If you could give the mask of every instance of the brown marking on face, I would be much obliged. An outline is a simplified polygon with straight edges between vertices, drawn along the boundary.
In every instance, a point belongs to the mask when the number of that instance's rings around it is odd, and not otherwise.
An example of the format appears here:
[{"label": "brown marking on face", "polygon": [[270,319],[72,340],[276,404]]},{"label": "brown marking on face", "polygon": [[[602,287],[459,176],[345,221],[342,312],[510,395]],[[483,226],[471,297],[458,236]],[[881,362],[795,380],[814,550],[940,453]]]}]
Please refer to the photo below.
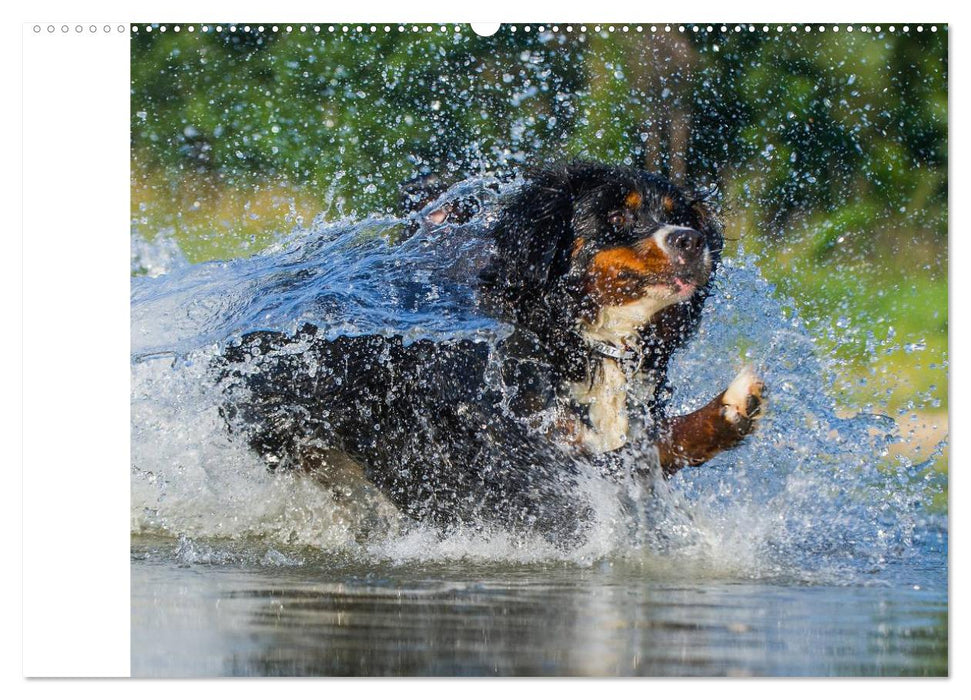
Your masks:
[{"label": "brown marking on face", "polygon": [[670,195],[666,195],[662,197],[661,204],[663,209],[665,213],[670,214],[674,211],[675,205],[674,199]]},{"label": "brown marking on face", "polygon": [[571,256],[575,258],[582,250],[585,244],[585,239],[582,237],[578,237],[575,241],[572,249]]},{"label": "brown marking on face", "polygon": [[642,203],[643,199],[642,195],[637,190],[632,190],[625,199],[625,206],[631,210],[635,210],[639,209]]},{"label": "brown marking on face", "polygon": [[649,238],[639,242],[635,245],[613,248],[596,253],[590,261],[587,272],[588,290],[599,304],[607,306],[621,305],[640,299],[644,294],[644,287],[653,283],[670,267],[670,260],[658,246],[654,240]]}]

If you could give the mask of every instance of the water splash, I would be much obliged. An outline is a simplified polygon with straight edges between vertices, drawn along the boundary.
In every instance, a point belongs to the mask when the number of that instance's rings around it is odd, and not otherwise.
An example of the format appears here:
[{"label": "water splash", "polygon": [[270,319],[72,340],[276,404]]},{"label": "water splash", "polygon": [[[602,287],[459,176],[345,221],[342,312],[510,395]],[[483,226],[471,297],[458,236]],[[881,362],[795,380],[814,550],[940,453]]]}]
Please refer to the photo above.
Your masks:
[{"label": "water splash", "polygon": [[[326,330],[328,337],[374,333],[403,334],[407,339],[459,337],[498,332],[498,323],[477,311],[471,281],[489,254],[488,244],[482,236],[482,222],[492,215],[485,207],[475,225],[441,227],[433,230],[423,226],[409,236],[417,222],[372,218],[357,222],[328,223],[319,218],[306,228],[299,227],[269,249],[249,258],[173,267],[163,280],[140,276],[132,279],[132,355],[136,361],[161,354],[184,358],[210,344],[222,344],[254,329],[293,331],[308,321]],[[494,198],[484,179],[480,188],[460,184],[442,195],[442,199],[470,195],[470,189],[481,199]],[[152,257],[150,244],[136,240],[138,266],[163,256],[171,240],[163,236],[158,254]]]},{"label": "water splash", "polygon": [[[598,524],[583,548],[565,553],[544,542],[457,532],[445,538],[404,518],[367,483],[349,484],[341,492],[293,475],[268,473],[260,458],[229,437],[217,409],[222,399],[209,372],[210,361],[231,341],[252,330],[291,330],[312,321],[327,335],[397,333],[408,339],[474,337],[496,341],[508,330],[477,309],[473,279],[491,252],[482,225],[495,212],[486,205],[477,220],[463,226],[426,227],[396,219],[312,223],[287,235],[268,250],[246,259],[187,266],[164,236],[157,246],[137,241],[132,265],[153,274],[132,279],[132,533],[180,537],[185,556],[219,561],[219,542],[250,543],[278,563],[303,562],[307,551],[392,560],[453,559],[530,562],[564,558],[579,563],[621,559],[655,567],[698,567],[721,575],[841,580],[873,576],[890,563],[919,559],[924,550],[946,551],[946,518],[927,513],[928,498],[942,487],[928,461],[917,464],[887,456],[897,428],[887,416],[846,413],[828,392],[839,365],[818,355],[811,337],[791,304],[778,300],[750,255],[725,260],[696,337],[671,363],[674,411],[694,410],[726,385],[743,364],[756,365],[770,390],[769,409],[754,437],[700,468],[684,470],[670,482],[659,482],[639,529],[622,520],[608,493],[597,495]],[[459,185],[481,192],[484,180]]]}]

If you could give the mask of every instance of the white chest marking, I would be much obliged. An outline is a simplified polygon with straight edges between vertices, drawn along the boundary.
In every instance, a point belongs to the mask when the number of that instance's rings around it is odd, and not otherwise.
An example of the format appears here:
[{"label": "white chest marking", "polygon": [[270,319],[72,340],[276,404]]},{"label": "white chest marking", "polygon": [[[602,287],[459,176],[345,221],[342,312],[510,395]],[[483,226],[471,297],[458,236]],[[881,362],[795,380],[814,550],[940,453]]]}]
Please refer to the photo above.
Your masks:
[{"label": "white chest marking", "polygon": [[670,305],[670,301],[666,299],[658,299],[646,296],[636,301],[623,305],[602,307],[593,322],[584,325],[583,332],[585,337],[615,345],[622,346],[642,329],[658,311]]},{"label": "white chest marking", "polygon": [[[587,407],[589,426],[581,429],[581,438],[584,445],[593,452],[607,452],[623,446],[628,441],[629,425],[627,398],[630,379],[616,360],[603,357],[600,368],[594,370],[595,376],[584,381],[572,384],[571,389],[574,400]],[[628,304],[602,307],[593,322],[584,324],[582,331],[585,338],[591,341],[600,341],[622,349],[631,345],[639,332],[657,312],[679,300],[669,295],[656,297],[648,295]]]},{"label": "white chest marking", "polygon": [[572,395],[579,404],[587,406],[590,427],[584,427],[581,432],[581,438],[585,446],[592,451],[600,453],[613,450],[622,446],[627,442],[629,426],[627,407],[627,398],[628,378],[615,360],[605,358],[597,377],[593,382],[585,381],[572,384]]}]

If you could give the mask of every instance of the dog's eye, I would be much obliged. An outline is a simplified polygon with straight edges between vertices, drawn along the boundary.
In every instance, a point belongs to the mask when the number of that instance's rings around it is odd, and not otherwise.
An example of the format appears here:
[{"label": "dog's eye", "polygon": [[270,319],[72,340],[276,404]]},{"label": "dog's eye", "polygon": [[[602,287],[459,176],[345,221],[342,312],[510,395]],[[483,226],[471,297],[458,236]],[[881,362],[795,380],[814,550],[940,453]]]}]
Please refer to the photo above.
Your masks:
[{"label": "dog's eye", "polygon": [[608,223],[616,229],[617,229],[627,226],[630,222],[630,214],[622,209],[609,214],[607,218]]}]

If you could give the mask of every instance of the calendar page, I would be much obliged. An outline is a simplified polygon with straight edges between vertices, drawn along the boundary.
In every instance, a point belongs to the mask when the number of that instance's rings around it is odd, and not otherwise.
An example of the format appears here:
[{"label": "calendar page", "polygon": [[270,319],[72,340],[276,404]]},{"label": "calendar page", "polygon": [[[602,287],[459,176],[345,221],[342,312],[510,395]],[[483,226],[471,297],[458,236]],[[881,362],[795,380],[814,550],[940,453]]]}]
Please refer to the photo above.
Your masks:
[{"label": "calendar page", "polygon": [[[949,28],[946,23],[456,22],[37,22],[24,24],[24,488],[25,569],[39,584],[25,587],[25,675],[461,677],[948,676],[949,260]],[[109,609],[65,601],[84,618],[57,640],[40,620],[64,591],[92,603],[113,580],[121,634],[111,637],[130,663],[105,669],[82,641]],[[80,524],[107,532],[104,577]],[[69,650],[66,665],[44,649]]]}]

